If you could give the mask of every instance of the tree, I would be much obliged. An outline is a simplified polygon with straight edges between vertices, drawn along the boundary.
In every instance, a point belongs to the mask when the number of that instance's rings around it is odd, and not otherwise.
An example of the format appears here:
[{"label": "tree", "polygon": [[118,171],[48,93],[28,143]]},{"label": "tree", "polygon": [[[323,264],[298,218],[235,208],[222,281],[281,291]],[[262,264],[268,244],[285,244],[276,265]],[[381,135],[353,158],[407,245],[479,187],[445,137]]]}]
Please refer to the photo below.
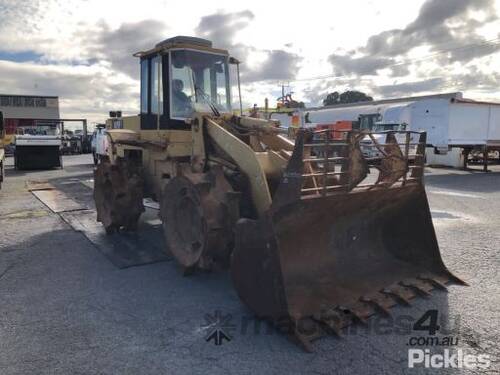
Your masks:
[{"label": "tree", "polygon": [[328,94],[326,98],[322,101],[324,106],[339,104],[343,104],[360,102],[367,101],[373,101],[373,97],[369,96],[362,92],[353,90],[352,91],[348,90],[341,94],[336,91]]}]

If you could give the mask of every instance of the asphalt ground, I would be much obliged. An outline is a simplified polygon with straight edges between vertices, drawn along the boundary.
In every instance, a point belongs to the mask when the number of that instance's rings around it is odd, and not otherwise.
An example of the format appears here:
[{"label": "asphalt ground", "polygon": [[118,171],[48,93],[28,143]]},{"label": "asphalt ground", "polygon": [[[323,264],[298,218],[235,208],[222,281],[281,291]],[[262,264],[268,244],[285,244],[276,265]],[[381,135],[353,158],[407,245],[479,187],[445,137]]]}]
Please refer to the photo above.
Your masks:
[{"label": "asphalt ground", "polygon": [[[254,320],[251,313],[240,301],[226,272],[203,273],[184,278],[174,260],[119,269],[82,233],[73,228],[26,189],[26,180],[72,181],[91,187],[92,173],[91,156],[64,156],[65,169],[46,171],[14,171],[8,158],[7,178],[0,193],[0,374],[296,374],[361,374],[496,373],[500,371],[499,357],[500,295],[499,291],[500,239],[500,167],[493,165],[491,173],[429,168],[426,173],[426,188],[443,259],[448,268],[469,283],[469,287],[451,286],[447,292],[436,291],[431,298],[419,298],[409,307],[398,306],[391,310],[393,319],[371,318],[366,326],[356,325],[344,331],[342,338],[326,337],[313,341],[314,353],[306,353],[264,323]],[[455,353],[459,350],[474,356],[487,355],[491,362],[487,369],[408,367],[409,349],[428,349],[430,354],[443,354],[445,349]],[[424,331],[413,331],[414,323],[429,310],[437,310],[439,329],[433,337]],[[414,337],[458,340],[455,346],[411,344]],[[207,340],[218,315],[224,323],[218,332],[227,333],[231,340]]]}]

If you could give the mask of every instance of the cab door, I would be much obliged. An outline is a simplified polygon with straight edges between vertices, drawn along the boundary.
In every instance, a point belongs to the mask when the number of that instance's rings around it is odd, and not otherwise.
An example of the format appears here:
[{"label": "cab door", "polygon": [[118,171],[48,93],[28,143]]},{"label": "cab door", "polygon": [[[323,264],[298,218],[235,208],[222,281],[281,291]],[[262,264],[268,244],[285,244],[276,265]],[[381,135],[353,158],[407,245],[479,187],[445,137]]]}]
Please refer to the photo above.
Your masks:
[{"label": "cab door", "polygon": [[141,130],[152,130],[161,128],[160,124],[164,113],[164,106],[163,77],[161,55],[153,55],[141,59],[140,68],[141,66],[141,110],[140,114],[141,120]]}]

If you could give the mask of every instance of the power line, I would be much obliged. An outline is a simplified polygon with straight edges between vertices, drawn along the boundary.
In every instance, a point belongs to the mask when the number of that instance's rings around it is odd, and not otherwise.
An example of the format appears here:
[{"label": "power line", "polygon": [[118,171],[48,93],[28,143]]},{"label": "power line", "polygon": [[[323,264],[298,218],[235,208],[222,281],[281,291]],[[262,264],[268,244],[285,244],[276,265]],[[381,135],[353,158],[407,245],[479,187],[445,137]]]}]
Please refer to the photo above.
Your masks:
[{"label": "power line", "polygon": [[[476,43],[464,46],[444,50],[440,50],[432,54],[422,57],[422,58],[405,61],[388,65],[383,68],[383,69],[400,66],[408,65],[432,59],[440,55],[452,52],[474,48],[481,47],[490,47],[500,45],[500,38],[494,38],[496,39],[487,40],[480,43]],[[302,78],[289,81],[292,82],[296,82],[309,81],[323,79],[336,78],[334,79],[345,78],[349,76],[345,74],[342,75],[330,74],[328,75],[317,76],[306,78]],[[359,73],[360,75],[364,75],[370,71],[368,71]]]}]

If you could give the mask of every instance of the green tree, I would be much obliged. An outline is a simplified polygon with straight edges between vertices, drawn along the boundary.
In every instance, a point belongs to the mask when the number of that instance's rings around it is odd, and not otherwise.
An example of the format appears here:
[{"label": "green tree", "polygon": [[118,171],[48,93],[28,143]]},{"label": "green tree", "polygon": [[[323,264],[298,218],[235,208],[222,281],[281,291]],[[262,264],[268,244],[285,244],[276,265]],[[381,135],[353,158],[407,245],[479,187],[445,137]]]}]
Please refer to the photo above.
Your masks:
[{"label": "green tree", "polygon": [[348,90],[341,94],[336,91],[328,94],[323,101],[323,105],[325,106],[339,104],[343,104],[360,102],[367,101],[373,101],[373,97],[369,96],[363,92],[352,90]]}]

